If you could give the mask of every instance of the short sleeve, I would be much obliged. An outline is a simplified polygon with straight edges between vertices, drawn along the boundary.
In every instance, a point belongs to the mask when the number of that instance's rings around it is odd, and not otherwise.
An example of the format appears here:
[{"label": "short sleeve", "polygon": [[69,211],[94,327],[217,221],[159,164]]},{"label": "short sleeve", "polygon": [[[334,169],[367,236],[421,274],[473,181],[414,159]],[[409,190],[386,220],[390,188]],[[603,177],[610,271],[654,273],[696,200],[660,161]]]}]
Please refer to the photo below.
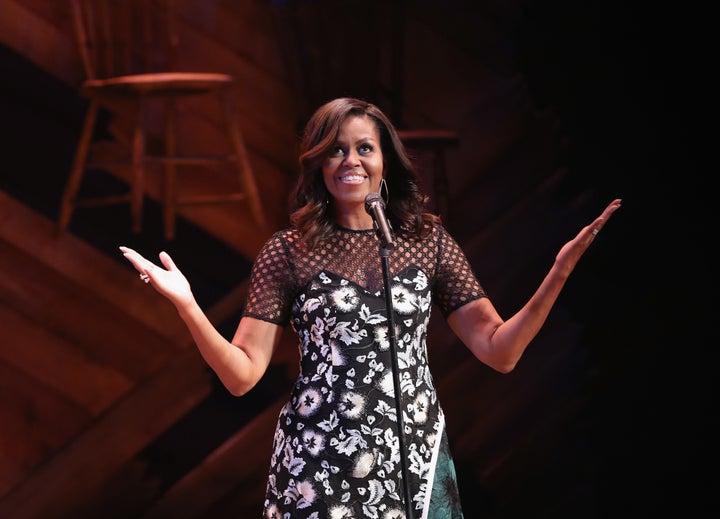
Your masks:
[{"label": "short sleeve", "polygon": [[251,270],[250,282],[245,306],[242,315],[252,317],[283,326],[288,323],[292,302],[294,288],[292,269],[289,253],[281,232],[277,232],[263,246],[259,252]]},{"label": "short sleeve", "polygon": [[455,240],[443,228],[439,228],[440,237],[438,259],[434,289],[434,301],[438,306],[445,317],[458,308],[474,300],[487,296],[484,290],[477,279],[465,254]]}]

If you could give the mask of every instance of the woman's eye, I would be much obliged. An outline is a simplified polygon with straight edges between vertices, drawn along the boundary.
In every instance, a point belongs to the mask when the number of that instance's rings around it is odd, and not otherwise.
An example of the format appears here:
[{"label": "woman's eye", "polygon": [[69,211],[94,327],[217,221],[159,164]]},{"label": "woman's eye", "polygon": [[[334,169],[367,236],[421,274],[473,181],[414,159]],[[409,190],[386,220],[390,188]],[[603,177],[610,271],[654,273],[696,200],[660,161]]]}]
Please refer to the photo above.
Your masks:
[{"label": "woman's eye", "polygon": [[331,156],[340,156],[344,155],[344,153],[343,149],[339,146],[335,146],[331,151]]},{"label": "woman's eye", "polygon": [[368,144],[363,144],[365,145],[360,146],[358,150],[360,154],[365,154],[369,153],[373,151],[373,147],[372,146]]}]

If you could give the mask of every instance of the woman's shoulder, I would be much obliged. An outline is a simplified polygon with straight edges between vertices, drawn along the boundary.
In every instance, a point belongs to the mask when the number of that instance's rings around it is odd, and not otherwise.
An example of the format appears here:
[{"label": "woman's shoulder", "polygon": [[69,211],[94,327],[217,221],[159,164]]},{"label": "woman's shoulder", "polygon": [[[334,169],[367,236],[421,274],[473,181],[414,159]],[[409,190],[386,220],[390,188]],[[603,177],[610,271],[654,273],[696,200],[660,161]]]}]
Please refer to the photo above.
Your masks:
[{"label": "woman's shoulder", "polygon": [[272,249],[277,250],[278,248],[288,250],[300,246],[302,242],[302,236],[300,231],[294,227],[287,227],[276,231],[267,239],[263,246],[263,250]]},{"label": "woman's shoulder", "polygon": [[266,243],[276,242],[280,241],[291,240],[299,239],[301,236],[300,232],[297,228],[293,227],[287,227],[275,231],[267,238]]},{"label": "woman's shoulder", "polygon": [[300,238],[301,234],[299,230],[295,227],[290,226],[279,230],[275,231],[270,239],[293,239]]},{"label": "woman's shoulder", "polygon": [[441,241],[445,237],[450,235],[442,223],[438,218],[434,220],[426,220],[423,224],[422,232],[419,232],[411,226],[402,226],[400,232],[405,238],[416,241]]}]

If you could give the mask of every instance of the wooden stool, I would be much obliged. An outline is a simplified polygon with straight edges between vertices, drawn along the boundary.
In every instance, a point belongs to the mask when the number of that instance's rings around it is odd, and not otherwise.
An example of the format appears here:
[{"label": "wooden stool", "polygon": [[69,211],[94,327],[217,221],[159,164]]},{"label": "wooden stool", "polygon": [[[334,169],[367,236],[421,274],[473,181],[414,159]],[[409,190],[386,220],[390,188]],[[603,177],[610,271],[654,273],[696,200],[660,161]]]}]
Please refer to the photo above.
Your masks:
[{"label": "wooden stool", "polygon": [[[175,221],[178,208],[185,205],[213,205],[241,201],[248,203],[257,226],[265,225],[265,217],[245,145],[232,105],[231,96],[235,78],[226,74],[203,72],[174,72],[178,41],[174,0],[161,0],[150,2],[143,0],[71,0],[79,50],[86,75],[79,92],[90,101],[70,174],[63,193],[57,226],[60,232],[66,230],[76,207],[129,203],[133,232],[141,232],[142,226],[143,198],[146,192],[146,176],[149,165],[161,165],[163,178],[160,197],[163,208],[164,232],[167,240],[175,236]],[[220,109],[223,133],[227,139],[228,153],[199,154],[196,149],[193,153],[178,153],[179,100],[207,96],[215,99]],[[79,192],[84,175],[92,168],[118,172],[117,158],[98,150],[95,132],[99,112],[102,107],[113,115],[115,125],[111,127],[117,144],[125,144],[128,152],[124,176],[130,185],[128,194],[80,197]],[[179,197],[177,186],[177,168],[185,166],[202,171],[229,164],[235,169],[234,188],[219,187],[216,194],[188,194]],[[149,150],[149,136],[158,99],[164,108],[161,143],[158,150]],[[129,111],[135,115],[134,122],[128,123]],[[131,128],[123,134],[123,123]]]}]

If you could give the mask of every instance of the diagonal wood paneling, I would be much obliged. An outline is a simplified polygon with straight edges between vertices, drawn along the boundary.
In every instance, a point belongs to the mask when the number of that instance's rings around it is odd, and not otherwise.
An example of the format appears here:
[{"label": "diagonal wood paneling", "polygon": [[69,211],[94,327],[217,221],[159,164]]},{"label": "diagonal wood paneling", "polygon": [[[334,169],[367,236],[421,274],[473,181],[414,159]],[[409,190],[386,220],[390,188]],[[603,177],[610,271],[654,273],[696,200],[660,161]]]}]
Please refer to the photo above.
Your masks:
[{"label": "diagonal wood paneling", "polygon": [[20,314],[8,305],[2,305],[0,309],[0,336],[4,337],[0,345],[0,358],[8,365],[42,386],[44,391],[52,391],[83,409],[91,416],[97,416],[106,410],[134,385],[134,380],[120,370],[101,364],[69,342]]},{"label": "diagonal wood paneling", "polygon": [[[58,240],[54,233],[54,223],[0,192],[0,245],[3,267],[0,279],[0,313],[7,340],[2,347],[3,397],[0,411],[14,427],[3,428],[1,446],[8,463],[3,465],[0,507],[1,517],[50,517],[52,513],[79,509],[124,464],[211,392],[213,377],[200,357],[176,314],[169,316],[167,303],[140,281],[134,272],[69,234]],[[208,314],[219,322],[237,309],[239,291],[231,293]],[[100,335],[89,339],[88,323],[102,323],[96,330]],[[148,329],[151,323],[162,323],[164,335]],[[113,344],[112,335],[123,337],[127,344]],[[115,355],[106,354],[114,346]]]}]

